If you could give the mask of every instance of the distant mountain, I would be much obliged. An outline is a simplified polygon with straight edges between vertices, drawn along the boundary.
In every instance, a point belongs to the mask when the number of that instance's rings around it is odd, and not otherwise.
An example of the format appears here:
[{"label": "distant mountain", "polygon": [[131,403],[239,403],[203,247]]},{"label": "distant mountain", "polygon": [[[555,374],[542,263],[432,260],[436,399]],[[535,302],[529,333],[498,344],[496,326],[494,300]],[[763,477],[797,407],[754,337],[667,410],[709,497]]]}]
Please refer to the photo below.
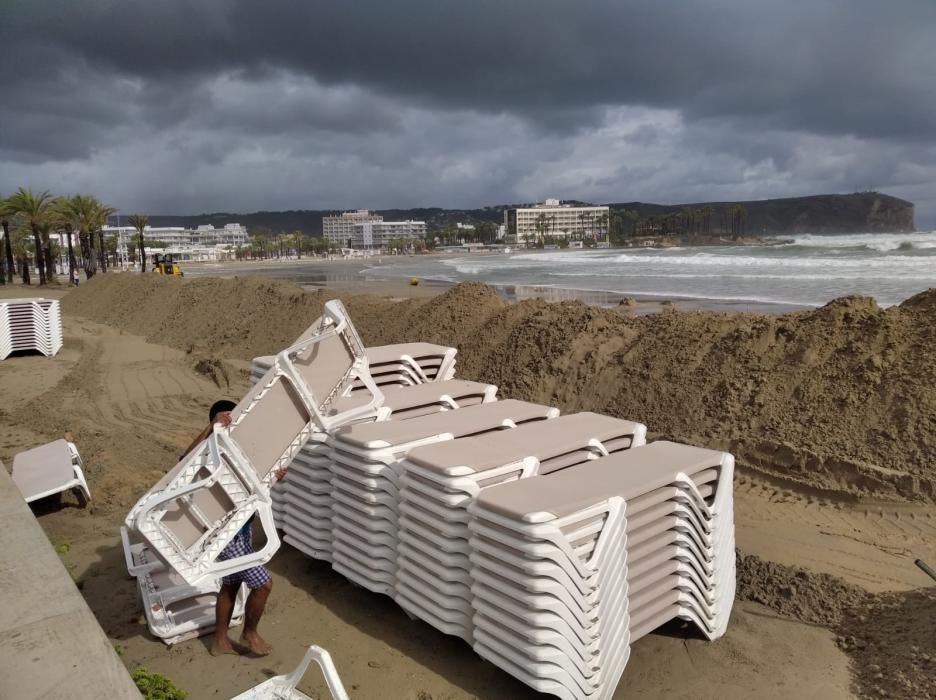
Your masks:
[{"label": "distant mountain", "polygon": [[[761,235],[805,233],[828,234],[852,232],[904,232],[914,230],[914,204],[876,191],[842,195],[820,195],[780,199],[731,202],[718,202],[665,205],[637,202],[613,203],[609,205],[612,209],[633,211],[642,219],[680,213],[687,209],[711,209],[712,228],[717,231],[721,219],[739,206],[744,208],[745,230],[748,234]],[[322,216],[341,213],[335,210],[292,210],[279,212],[264,211],[245,214],[215,213],[190,216],[158,215],[149,216],[152,226],[195,226],[205,224],[220,226],[236,221],[252,229],[267,229],[273,232],[290,232],[298,230],[311,235],[322,235]],[[376,210],[387,220],[425,220],[430,230],[438,230],[458,222],[503,222],[504,210],[524,204],[511,204],[472,209],[423,208]]]},{"label": "distant mountain", "polygon": [[745,232],[755,235],[768,235],[805,233],[824,234],[863,232],[876,232],[895,233],[915,230],[914,215],[914,203],[877,192],[864,192],[844,195],[823,195],[767,200],[660,205],[637,202],[611,204],[612,209],[624,209],[636,212],[640,218],[678,213],[688,209],[696,210],[710,208],[716,231],[723,215],[740,206],[744,208]]}]

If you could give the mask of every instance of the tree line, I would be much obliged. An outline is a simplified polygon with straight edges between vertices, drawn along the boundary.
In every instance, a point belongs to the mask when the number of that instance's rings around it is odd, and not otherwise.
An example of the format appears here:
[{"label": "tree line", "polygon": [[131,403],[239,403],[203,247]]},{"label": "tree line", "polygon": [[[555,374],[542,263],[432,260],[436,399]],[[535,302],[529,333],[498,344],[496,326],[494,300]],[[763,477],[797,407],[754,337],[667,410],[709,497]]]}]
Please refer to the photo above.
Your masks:
[{"label": "tree line", "polygon": [[[48,191],[37,192],[30,188],[21,188],[7,197],[0,196],[0,227],[3,235],[0,259],[0,284],[13,284],[14,275],[19,275],[23,284],[31,285],[31,270],[36,269],[40,286],[56,282],[57,269],[56,262],[61,259],[60,243],[52,236],[57,236],[66,243],[67,254],[67,273],[70,280],[77,282],[80,269],[88,280],[99,272],[106,272],[109,265],[117,265],[117,242],[115,238],[105,240],[104,227],[115,210],[91,195],[80,194],[54,196]],[[148,222],[146,215],[132,215],[129,222],[138,231],[138,247],[142,271],[146,270],[145,257],[144,230]]]}]

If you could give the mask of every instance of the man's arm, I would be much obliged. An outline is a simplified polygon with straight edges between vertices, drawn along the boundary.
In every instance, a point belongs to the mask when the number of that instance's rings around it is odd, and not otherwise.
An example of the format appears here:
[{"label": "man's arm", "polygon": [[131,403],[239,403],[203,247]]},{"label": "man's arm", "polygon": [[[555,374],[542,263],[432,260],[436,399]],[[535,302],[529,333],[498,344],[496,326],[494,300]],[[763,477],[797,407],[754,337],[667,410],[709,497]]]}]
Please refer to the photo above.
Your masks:
[{"label": "man's arm", "polygon": [[181,461],[204,440],[210,435],[213,430],[213,424],[209,424],[192,442],[184,451],[179,458],[179,461]]},{"label": "man's arm", "polygon": [[215,422],[225,427],[230,425],[232,420],[230,412],[221,412],[215,417],[214,423],[208,425],[193,441],[183,453],[180,457],[179,462],[183,459],[204,440],[212,433]]}]

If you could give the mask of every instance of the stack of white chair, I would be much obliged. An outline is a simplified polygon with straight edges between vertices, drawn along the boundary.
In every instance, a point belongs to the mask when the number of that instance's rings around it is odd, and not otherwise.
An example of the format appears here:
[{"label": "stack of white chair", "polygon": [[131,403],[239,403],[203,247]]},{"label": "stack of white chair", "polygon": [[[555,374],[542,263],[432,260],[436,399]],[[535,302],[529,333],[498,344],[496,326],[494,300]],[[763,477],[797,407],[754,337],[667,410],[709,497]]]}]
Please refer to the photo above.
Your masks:
[{"label": "stack of white chair", "polygon": [[[301,450],[290,466],[285,478],[273,488],[274,516],[278,527],[284,531],[284,541],[310,557],[328,561],[332,561],[332,524],[333,508],[332,487],[332,463],[325,433],[315,433]],[[496,386],[461,380],[447,380],[411,386],[383,387],[384,405],[372,415],[359,419],[354,423],[373,422],[384,420],[399,421],[496,401]],[[344,405],[360,402],[360,394],[356,393],[349,397],[336,401],[336,408],[340,411]]]},{"label": "stack of white chair", "polygon": [[625,451],[543,477],[500,485],[484,490],[469,507],[474,648],[480,655],[537,690],[570,699],[611,697],[627,663],[631,643],[672,619],[691,621],[709,640],[721,636],[726,629],[735,591],[735,562],[732,489],[733,459],[729,454],[660,441],[638,449]]},{"label": "stack of white chair", "polygon": [[[365,350],[372,379],[377,386],[405,386],[437,381],[443,381],[454,378],[457,352],[455,348],[427,343],[405,343],[370,347]],[[275,356],[261,356],[253,359],[251,369],[251,377],[254,382],[272,367]],[[355,382],[352,387],[352,392],[363,388],[362,382]]]},{"label": "stack of white chair", "polygon": [[333,477],[331,482],[334,505],[332,525],[333,545],[333,568],[354,582],[372,591],[393,595],[396,576],[397,539],[400,463],[411,449],[424,445],[514,428],[525,423],[554,418],[559,414],[558,409],[514,400],[507,400],[464,408],[408,420],[354,425],[339,429],[330,438]]},{"label": "stack of white chair", "polygon": [[[269,561],[281,544],[272,518],[271,485],[314,433],[326,433],[335,425],[349,423],[362,416],[371,415],[384,399],[380,391],[370,380],[362,345],[340,302],[328,302],[323,317],[292,346],[279,354],[270,370],[250,390],[233,411],[230,427],[215,426],[212,434],[171,470],[132,508],[125,521],[128,547],[131,538],[158,558],[183,583],[200,590],[213,590],[220,578]],[[267,542],[251,554],[219,561],[218,555],[254,515]],[[359,378],[368,387],[368,394],[351,406],[335,407]],[[127,553],[129,563],[133,561],[133,552]]]},{"label": "stack of white chair", "polygon": [[398,550],[395,600],[404,609],[442,631],[472,641],[472,622],[468,504],[484,489],[502,483],[552,473],[620,451],[645,445],[646,427],[641,424],[591,413],[578,413],[522,426],[507,432],[433,444],[413,449],[402,462],[399,497]]},{"label": "stack of white chair", "polygon": [[[121,536],[128,573],[136,578],[145,616],[151,633],[167,644],[171,645],[213,632],[215,628],[215,608],[220,585],[219,580],[211,580],[195,586],[189,585],[142,543],[131,543],[126,528],[121,526]],[[239,626],[243,622],[246,598],[248,593],[246,586],[242,585],[236,598],[230,627]]]},{"label": "stack of white chair", "polygon": [[47,356],[53,356],[61,349],[63,337],[60,308],[58,300],[38,298],[0,300],[0,359],[4,359],[14,352],[31,350],[38,351]]}]

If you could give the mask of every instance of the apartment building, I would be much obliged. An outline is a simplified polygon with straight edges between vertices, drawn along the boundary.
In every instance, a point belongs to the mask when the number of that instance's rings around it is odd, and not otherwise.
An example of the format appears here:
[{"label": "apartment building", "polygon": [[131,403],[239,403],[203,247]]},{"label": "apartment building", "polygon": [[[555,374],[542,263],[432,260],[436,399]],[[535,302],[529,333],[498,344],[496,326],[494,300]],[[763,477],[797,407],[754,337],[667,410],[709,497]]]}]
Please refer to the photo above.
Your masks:
[{"label": "apartment building", "polygon": [[[158,249],[148,249],[146,253],[161,252],[171,254],[179,260],[202,261],[219,260],[229,257],[234,249],[250,244],[246,227],[238,223],[230,223],[220,228],[209,225],[202,225],[192,229],[181,227],[155,227],[147,226],[144,230],[144,241],[148,243],[159,243],[163,245]],[[103,230],[105,237],[116,237],[119,252],[124,254],[128,242],[136,244],[138,233],[132,226],[105,226]]]},{"label": "apartment building", "polygon": [[359,224],[384,222],[382,215],[373,213],[366,209],[360,209],[355,211],[345,212],[338,215],[324,216],[322,220],[323,237],[331,244],[338,247],[347,247],[355,235],[355,226]]},{"label": "apartment building", "polygon": [[547,199],[542,203],[528,207],[506,210],[504,220],[506,242],[521,245],[533,245],[537,242],[546,238],[579,240],[591,238],[597,241],[606,240],[608,236],[610,216],[610,208],[606,206],[574,206],[562,203],[557,199]]},{"label": "apartment building", "polygon": [[425,221],[405,220],[399,221],[362,222],[354,224],[350,243],[352,248],[384,248],[393,240],[412,241],[424,239],[427,230]]}]

